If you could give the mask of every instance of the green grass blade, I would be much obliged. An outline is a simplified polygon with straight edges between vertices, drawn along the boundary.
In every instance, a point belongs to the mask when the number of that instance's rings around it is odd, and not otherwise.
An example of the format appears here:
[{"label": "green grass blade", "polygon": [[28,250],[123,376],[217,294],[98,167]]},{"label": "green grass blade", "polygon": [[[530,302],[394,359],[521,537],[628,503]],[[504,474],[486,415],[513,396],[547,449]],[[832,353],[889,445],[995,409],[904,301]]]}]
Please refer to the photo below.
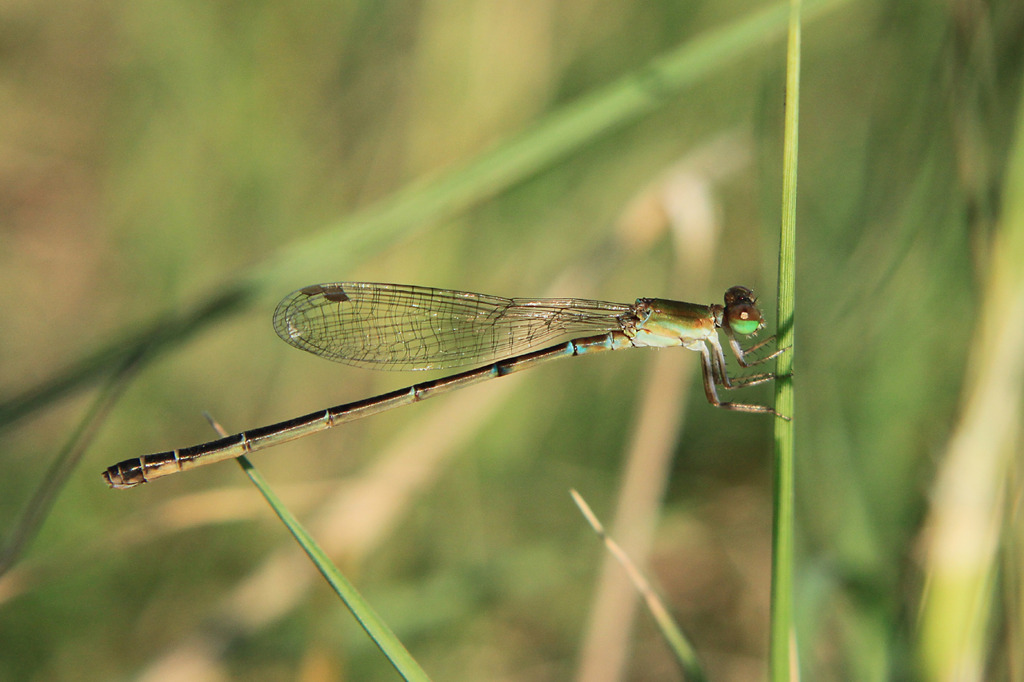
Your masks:
[{"label": "green grass blade", "polygon": [[[789,35],[787,49],[787,72],[783,170],[783,192],[778,281],[778,346],[789,350],[779,357],[777,364],[778,379],[775,384],[775,410],[790,417],[794,417],[794,400],[792,380],[794,345],[796,206],[797,184],[801,30],[801,0],[792,0],[790,7]],[[793,619],[794,601],[794,421],[775,419],[775,445],[774,470],[770,645],[770,679],[774,682],[788,682],[799,677],[796,652],[796,636]]]},{"label": "green grass blade", "polygon": [[244,457],[239,457],[238,462],[282,522],[288,529],[310,559],[371,638],[405,680],[424,682],[430,679],[393,632],[331,561],[311,536],[276,495],[256,468]]}]

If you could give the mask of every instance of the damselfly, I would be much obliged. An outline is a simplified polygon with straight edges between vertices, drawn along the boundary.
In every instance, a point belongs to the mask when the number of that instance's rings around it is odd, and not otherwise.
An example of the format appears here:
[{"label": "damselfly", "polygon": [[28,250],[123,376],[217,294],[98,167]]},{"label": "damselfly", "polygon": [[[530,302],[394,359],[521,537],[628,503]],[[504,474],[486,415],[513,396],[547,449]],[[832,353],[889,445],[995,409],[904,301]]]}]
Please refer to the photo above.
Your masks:
[{"label": "damselfly", "polygon": [[[730,377],[717,330],[724,330],[731,350],[741,367],[750,367],[778,356],[781,349],[752,362],[745,356],[767,345],[773,336],[744,351],[736,336],[752,336],[765,325],[751,289],[737,285],[725,292],[724,305],[705,305],[661,299],[640,298],[633,305],[581,299],[510,299],[474,293],[392,284],[345,282],[307,286],[289,295],[277,306],[273,324],[279,336],[290,344],[324,358],[360,367],[389,370],[430,370],[488,363],[481,367],[194,446],[125,460],[108,468],[102,475],[112,488],[127,488],[170,474],[267,448],[340,424],[525,369],[553,359],[626,348],[681,346],[701,354],[704,389],[708,400],[714,406],[736,411],[778,414],[768,406],[720,401],[716,387],[739,388],[773,380],[774,373],[762,373],[740,378]],[[571,336],[570,340],[541,348],[556,339]]]}]

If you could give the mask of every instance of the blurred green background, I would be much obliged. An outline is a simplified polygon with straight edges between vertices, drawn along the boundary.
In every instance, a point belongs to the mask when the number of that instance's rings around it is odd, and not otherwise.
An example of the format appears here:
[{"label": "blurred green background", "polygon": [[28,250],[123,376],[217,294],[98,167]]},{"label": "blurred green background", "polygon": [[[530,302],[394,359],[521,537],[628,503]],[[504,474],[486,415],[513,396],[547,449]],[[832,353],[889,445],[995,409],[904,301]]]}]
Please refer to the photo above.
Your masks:
[{"label": "blurred green background", "polygon": [[[0,527],[9,541],[30,497],[122,358],[116,354],[158,325],[162,335],[109,413],[20,563],[0,579],[0,679],[392,680],[396,675],[301,555],[237,468],[228,462],[120,493],[106,489],[98,472],[124,458],[210,440],[204,409],[234,432],[413,383],[424,375],[365,372],[297,353],[276,338],[269,323],[276,300],[304,284],[342,280],[394,281],[515,296],[578,296],[628,302],[643,295],[713,303],[734,283],[754,287],[773,327],[784,74],[783,26],[753,2],[481,2],[95,3],[74,1],[0,4],[0,423]],[[681,680],[649,618],[601,605],[603,550],[568,498],[576,487],[609,524],[623,506],[617,538],[637,551],[715,681],[763,679],[767,646],[771,503],[771,419],[712,409],[703,400],[695,354],[675,350],[623,353],[563,363],[354,424],[252,458],[435,680]],[[813,2],[805,27],[799,198],[796,380],[799,655],[809,680],[963,679],[943,667],[941,623],[959,622],[956,612],[933,608],[937,489],[964,406],[976,325],[1005,202],[1023,191],[1004,180],[1019,109],[1024,42],[1024,4],[1013,2]],[[1022,679],[1019,442],[990,474],[998,517],[956,532],[992,540],[982,583],[980,666],[985,679]],[[181,335],[181,321],[220,296],[213,313]],[[621,84],[642,94],[635,108],[616,109]],[[667,76],[656,65],[679,58],[695,71]],[[722,32],[744,21],[753,28],[731,42]],[[743,400],[768,402],[771,390],[749,389]]]}]

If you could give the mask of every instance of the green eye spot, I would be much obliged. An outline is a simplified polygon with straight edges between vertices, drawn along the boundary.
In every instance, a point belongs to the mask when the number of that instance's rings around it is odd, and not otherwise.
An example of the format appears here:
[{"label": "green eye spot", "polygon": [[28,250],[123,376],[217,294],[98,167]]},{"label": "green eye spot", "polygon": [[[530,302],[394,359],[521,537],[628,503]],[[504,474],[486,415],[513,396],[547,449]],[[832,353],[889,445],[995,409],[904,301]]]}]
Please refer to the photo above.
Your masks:
[{"label": "green eye spot", "polygon": [[760,323],[758,319],[738,319],[730,321],[730,326],[736,333],[744,335],[749,335],[757,331]]}]

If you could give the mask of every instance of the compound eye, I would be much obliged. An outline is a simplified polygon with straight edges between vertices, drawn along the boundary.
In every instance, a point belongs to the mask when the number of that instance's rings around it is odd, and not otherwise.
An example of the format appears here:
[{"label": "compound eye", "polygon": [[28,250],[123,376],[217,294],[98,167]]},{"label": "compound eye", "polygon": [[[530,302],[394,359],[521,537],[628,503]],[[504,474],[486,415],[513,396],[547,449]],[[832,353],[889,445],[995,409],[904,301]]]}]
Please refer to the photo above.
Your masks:
[{"label": "compound eye", "polygon": [[730,328],[737,333],[743,335],[750,335],[757,331],[763,324],[763,320],[759,311],[755,305],[751,303],[744,302],[729,307],[727,311],[727,322]]},{"label": "compound eye", "polygon": [[727,290],[724,297],[726,306],[732,306],[742,302],[755,303],[756,301],[752,290],[743,286],[734,286]]}]

